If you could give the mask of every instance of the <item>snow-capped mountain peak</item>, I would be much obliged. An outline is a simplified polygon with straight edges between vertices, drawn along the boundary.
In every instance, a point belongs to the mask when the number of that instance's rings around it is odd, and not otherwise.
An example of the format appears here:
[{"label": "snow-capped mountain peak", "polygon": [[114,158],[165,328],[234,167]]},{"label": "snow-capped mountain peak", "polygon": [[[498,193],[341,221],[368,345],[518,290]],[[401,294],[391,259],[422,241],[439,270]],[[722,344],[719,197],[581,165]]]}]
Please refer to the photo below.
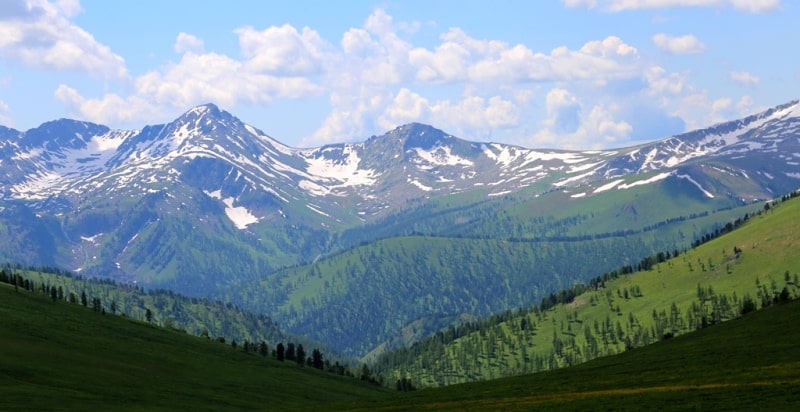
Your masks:
[{"label": "snow-capped mountain peak", "polygon": [[[675,170],[704,160],[723,159],[731,165],[725,167],[765,177],[780,173],[793,179],[797,172],[775,168],[781,164],[788,169],[800,159],[797,135],[800,130],[800,102],[795,101],[746,118],[679,135],[637,147],[607,151],[582,151],[536,150],[504,144],[468,142],[425,124],[410,123],[360,143],[334,144],[312,149],[291,149],[211,103],[191,108],[172,122],[129,131],[111,130],[105,126],[63,119],[47,123],[23,133],[5,128],[0,131],[6,138],[0,150],[4,198],[36,200],[58,197],[70,204],[93,193],[122,193],[128,197],[161,191],[175,185],[187,185],[202,192],[220,194],[214,199],[231,203],[225,207],[247,207],[254,219],[284,213],[292,204],[315,205],[306,207],[331,224],[355,215],[360,217],[385,215],[410,200],[477,190],[493,197],[535,186],[542,189],[574,187],[619,179],[632,174]],[[760,175],[741,163],[749,153],[784,153],[785,158]],[[340,199],[347,199],[357,210],[347,210]]]}]

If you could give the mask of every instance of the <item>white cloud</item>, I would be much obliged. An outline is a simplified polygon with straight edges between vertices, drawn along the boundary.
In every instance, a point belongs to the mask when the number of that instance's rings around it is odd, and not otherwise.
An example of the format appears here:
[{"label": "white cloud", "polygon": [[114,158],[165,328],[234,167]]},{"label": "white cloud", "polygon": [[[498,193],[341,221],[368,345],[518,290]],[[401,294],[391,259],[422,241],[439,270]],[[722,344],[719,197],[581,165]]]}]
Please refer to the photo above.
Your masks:
[{"label": "white cloud", "polygon": [[599,8],[606,11],[615,12],[630,10],[651,9],[657,9],[681,7],[732,7],[737,10],[750,13],[762,13],[771,12],[780,9],[780,0],[561,0],[567,7],[578,8]]},{"label": "white cloud", "polygon": [[616,118],[620,108],[616,103],[599,101],[588,105],[571,92],[564,89],[554,88],[549,91],[546,98],[547,106],[547,118],[541,122],[542,129],[529,138],[526,144],[532,147],[553,147],[577,149],[602,148],[612,146],[620,146],[634,129],[628,122]]},{"label": "white cloud", "polygon": [[753,74],[745,71],[731,71],[730,74],[730,78],[735,82],[740,84],[744,86],[755,86],[759,84],[761,80],[759,76]]},{"label": "white cloud", "polygon": [[660,33],[653,36],[652,39],[655,45],[662,51],[674,54],[695,54],[705,52],[705,45],[701,42],[693,35],[687,35],[675,37],[669,36],[663,33]]},{"label": "white cloud", "polygon": [[184,32],[180,32],[177,37],[175,42],[173,48],[176,53],[183,53],[187,52],[198,53],[204,53],[204,44],[203,40],[198,38],[195,36]]},{"label": "white cloud", "polygon": [[418,80],[437,82],[469,81],[498,83],[545,82],[571,80],[589,80],[602,83],[614,78],[629,77],[635,74],[638,63],[638,51],[615,36],[610,36],[602,40],[586,42],[579,50],[571,50],[566,47],[558,47],[547,54],[536,52],[521,44],[513,45],[498,41],[484,41],[473,39],[458,29],[452,29],[442,37],[443,43],[433,51],[417,48],[411,52],[411,60]]},{"label": "white cloud", "polygon": [[4,101],[0,100],[0,125],[12,125],[13,123],[12,119],[8,116],[9,107]]},{"label": "white cloud", "polygon": [[225,107],[233,107],[239,104],[266,104],[277,98],[297,98],[321,93],[322,88],[307,78],[296,76],[275,76],[250,71],[247,64],[224,55],[213,53],[200,54],[186,53],[178,63],[169,65],[137,77],[134,83],[134,92],[126,97],[111,93],[99,98],[86,98],[76,90],[65,85],[60,85],[55,94],[58,99],[73,111],[90,120],[105,123],[148,121],[163,116],[164,112],[179,113],[195,105],[213,101]]},{"label": "white cloud", "polygon": [[[107,124],[165,121],[199,103],[214,102],[232,111],[241,106],[265,106],[279,99],[300,99],[312,96],[327,96],[331,107],[324,120],[302,141],[303,145],[318,145],[349,140],[359,140],[409,122],[425,122],[468,139],[505,141],[517,144],[582,149],[624,145],[634,139],[663,137],[659,127],[702,126],[753,104],[733,96],[709,96],[706,90],[697,90],[691,82],[690,73],[673,73],[641,58],[637,49],[616,36],[587,41],[578,48],[562,46],[544,53],[519,44],[473,38],[459,28],[451,28],[440,35],[438,43],[424,47],[414,44],[406,34],[415,32],[419,24],[398,22],[379,8],[359,27],[345,31],[338,44],[329,43],[311,28],[298,29],[290,25],[262,28],[242,27],[233,32],[239,39],[240,53],[234,56],[204,51],[203,41],[187,33],[179,33],[173,46],[180,59],[136,76],[123,92],[116,90],[100,96],[85,96],[80,89],[63,83],[55,92],[56,99],[83,118]],[[672,46],[675,51],[694,50],[698,41],[692,37],[695,45]],[[667,43],[682,39],[667,37]]]},{"label": "white cloud", "polygon": [[81,11],[78,1],[61,1],[57,3],[51,3],[42,0],[20,1],[13,0],[4,4],[0,13],[0,58],[22,63],[40,69],[59,71],[80,71],[102,76],[112,79],[125,79],[128,75],[123,58],[112,52],[109,47],[96,41],[93,36],[81,28],[71,23],[68,19]]},{"label": "white cloud", "polygon": [[287,24],[279,27],[272,26],[260,32],[248,26],[234,31],[239,37],[240,48],[247,61],[248,71],[282,75],[306,75],[319,73],[325,58],[326,43],[317,32],[308,28],[303,28],[301,32],[292,26]]},{"label": "white cloud", "polygon": [[734,98],[728,97],[712,98],[707,90],[700,90],[688,93],[670,100],[666,105],[671,112],[685,121],[687,130],[701,129],[714,124],[748,116],[766,108],[754,105],[752,99],[748,96],[743,96],[734,104]]},{"label": "white cloud", "polygon": [[644,76],[648,84],[650,94],[655,96],[668,95],[681,95],[687,88],[688,81],[685,75],[678,73],[669,73],[663,68],[659,66],[652,66],[645,71]]},{"label": "white cloud", "polygon": [[547,128],[560,133],[574,133],[580,125],[580,117],[581,107],[579,99],[572,93],[564,89],[558,88],[554,88],[547,93],[546,100],[547,118],[543,123]]},{"label": "white cloud", "polygon": [[780,0],[729,0],[733,7],[739,10],[752,13],[764,13],[774,11],[780,9]]},{"label": "white cloud", "polygon": [[[459,28],[451,28],[440,36],[440,43],[431,47],[417,47],[402,37],[403,27],[418,27],[414,24],[397,23],[381,9],[377,9],[366,21],[363,28],[351,28],[342,36],[340,53],[328,56],[324,84],[330,94],[331,111],[317,131],[303,141],[303,145],[314,145],[355,138],[389,129],[410,121],[428,122],[453,133],[466,132],[466,137],[481,138],[522,123],[522,113],[535,99],[530,85],[577,81],[586,83],[590,87],[600,87],[611,82],[639,77],[642,67],[637,49],[615,36],[587,42],[578,49],[559,47],[547,53],[537,52],[521,44],[515,45],[500,41],[475,39]],[[463,88],[462,99],[442,98],[434,90],[441,85]]]}]

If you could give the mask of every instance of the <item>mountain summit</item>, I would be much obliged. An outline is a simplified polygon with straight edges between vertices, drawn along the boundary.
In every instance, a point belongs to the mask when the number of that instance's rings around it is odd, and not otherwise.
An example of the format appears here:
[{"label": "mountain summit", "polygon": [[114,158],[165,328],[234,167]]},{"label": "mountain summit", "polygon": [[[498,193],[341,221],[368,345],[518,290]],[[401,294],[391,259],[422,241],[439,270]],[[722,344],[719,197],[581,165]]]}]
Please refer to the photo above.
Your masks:
[{"label": "mountain summit", "polygon": [[[423,216],[422,211],[463,210],[494,204],[491,210],[453,219],[451,231],[503,210],[516,202],[530,202],[549,193],[559,193],[574,202],[647,185],[663,185],[700,199],[718,202],[717,208],[766,199],[798,187],[800,103],[795,101],[753,116],[630,148],[599,151],[537,150],[497,143],[465,141],[428,125],[411,123],[358,143],[342,143],[307,149],[290,148],[213,104],[198,105],[168,124],[147,126],[139,130],[113,130],[101,125],[61,119],[24,132],[0,127],[0,197],[0,219],[16,219],[8,228],[20,228],[23,244],[40,243],[33,248],[8,252],[4,258],[48,264],[155,285],[176,285],[182,291],[203,291],[229,280],[211,275],[223,271],[261,272],[314,259],[366,239],[411,231],[409,223]],[[221,250],[237,258],[216,260],[212,256]],[[380,230],[361,231],[372,224]]]}]

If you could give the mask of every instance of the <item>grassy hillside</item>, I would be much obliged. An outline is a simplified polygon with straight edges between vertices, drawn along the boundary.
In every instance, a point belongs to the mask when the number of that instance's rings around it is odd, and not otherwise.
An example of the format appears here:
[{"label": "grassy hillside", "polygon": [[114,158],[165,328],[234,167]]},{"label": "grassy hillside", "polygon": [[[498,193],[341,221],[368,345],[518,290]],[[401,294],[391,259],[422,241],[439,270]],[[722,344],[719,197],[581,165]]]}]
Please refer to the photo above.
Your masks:
[{"label": "grassy hillside", "polygon": [[662,410],[795,410],[800,400],[800,329],[795,326],[800,313],[800,300],[774,305],[746,316],[655,344],[567,368],[530,375],[423,390],[401,394],[350,378],[339,377],[233,349],[225,345],[120,317],[100,315],[78,305],[52,301],[44,296],[0,284],[0,380],[0,410],[346,410],[350,411],[491,410],[640,410],[647,407]]},{"label": "grassy hillside", "polygon": [[23,268],[19,265],[4,264],[0,269],[0,281],[13,274],[33,283],[32,289],[46,295],[55,290],[57,300],[81,304],[84,295],[87,302],[86,306],[94,308],[96,299],[96,310],[144,321],[149,310],[154,324],[186,332],[191,335],[231,341],[258,343],[264,341],[273,347],[280,342],[291,342],[321,349],[330,360],[350,364],[354,363],[353,359],[340,356],[324,344],[305,337],[283,332],[270,317],[243,310],[229,303],[185,296],[166,290],[147,290],[133,285],[120,284],[109,280],[91,279],[52,268],[44,268],[37,270]]},{"label": "grassy hillside", "polygon": [[342,377],[251,353],[247,354],[228,345],[153,326],[126,318],[99,314],[81,306],[59,301],[55,302],[44,296],[0,284],[0,381],[0,410],[197,410],[273,410],[318,408],[334,401],[375,398],[388,390],[351,378]]},{"label": "grassy hillside", "polygon": [[335,409],[357,411],[422,411],[426,410],[445,411],[485,411],[572,410],[753,410],[794,411],[800,403],[800,353],[797,346],[800,336],[797,320],[800,316],[800,300],[766,308],[728,322],[617,355],[598,359],[577,366],[529,375],[422,390],[393,396],[335,405]]},{"label": "grassy hillside", "polygon": [[[712,204],[685,194],[671,186],[683,184],[680,180],[655,187],[639,186],[617,193],[602,192],[581,203],[562,192],[554,192],[523,202],[513,198],[485,202],[476,207],[461,207],[456,198],[451,205],[443,201],[436,209],[422,209],[418,215],[396,216],[397,222],[387,218],[387,227],[375,227],[374,232],[394,232],[394,236],[376,241],[364,239],[364,244],[334,255],[322,257],[311,264],[290,268],[265,275],[259,281],[238,283],[222,298],[257,312],[269,313],[287,330],[325,342],[348,355],[361,357],[382,351],[387,342],[404,342],[397,337],[409,326],[424,319],[446,319],[480,317],[538,302],[550,293],[590,279],[624,264],[629,264],[658,251],[688,247],[692,240],[761,207],[757,205],[707,212]],[[713,205],[723,207],[735,203],[727,200]],[[437,329],[427,329],[418,334],[425,337]],[[358,238],[354,232],[347,236]]]},{"label": "grassy hillside", "polygon": [[557,300],[568,302],[541,310],[537,307],[501,315],[447,330],[408,348],[389,353],[376,362],[375,369],[391,380],[405,377],[422,386],[435,386],[535,372],[577,364],[598,357],[617,353],[737,317],[745,306],[764,307],[777,300],[786,300],[800,296],[800,260],[796,252],[800,247],[800,200],[792,199],[751,218],[739,229],[642,271],[615,279],[610,277],[572,299],[556,296]]}]

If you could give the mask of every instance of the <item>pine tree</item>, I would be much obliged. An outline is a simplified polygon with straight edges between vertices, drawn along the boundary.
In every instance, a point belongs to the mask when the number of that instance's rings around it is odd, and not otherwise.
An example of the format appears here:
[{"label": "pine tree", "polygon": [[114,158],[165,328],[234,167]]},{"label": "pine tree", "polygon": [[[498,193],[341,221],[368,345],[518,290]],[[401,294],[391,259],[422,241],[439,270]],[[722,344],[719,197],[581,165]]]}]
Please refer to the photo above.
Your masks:
[{"label": "pine tree", "polygon": [[278,343],[276,350],[277,360],[280,361],[284,361],[285,357],[285,349],[283,343]]},{"label": "pine tree", "polygon": [[312,367],[322,370],[324,365],[323,356],[320,350],[316,348],[312,351]]},{"label": "pine tree", "polygon": [[296,350],[296,360],[298,364],[298,365],[303,366],[305,363],[306,359],[306,355],[302,344],[298,344],[298,346]]}]

